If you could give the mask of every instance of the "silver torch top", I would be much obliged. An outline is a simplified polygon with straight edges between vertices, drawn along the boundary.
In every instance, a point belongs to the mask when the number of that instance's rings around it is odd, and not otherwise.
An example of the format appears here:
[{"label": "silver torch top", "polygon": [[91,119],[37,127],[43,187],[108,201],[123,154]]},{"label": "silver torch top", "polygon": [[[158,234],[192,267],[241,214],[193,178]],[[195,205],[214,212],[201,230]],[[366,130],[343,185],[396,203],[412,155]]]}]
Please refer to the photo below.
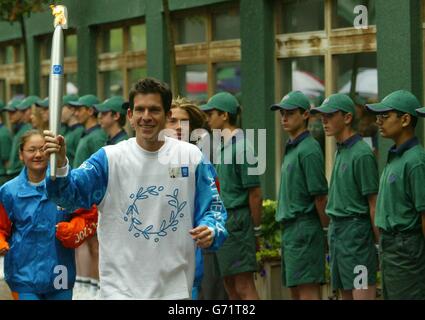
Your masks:
[{"label": "silver torch top", "polygon": [[[55,6],[50,6],[55,19],[54,20],[54,31],[52,43],[51,60],[51,66],[49,82],[49,129],[54,133],[52,134],[57,135],[59,131],[61,112],[64,83],[64,42],[63,29],[68,29],[68,22],[67,7],[60,5]],[[53,180],[56,178],[57,167],[56,160],[56,154],[51,154],[50,159],[50,175]]]}]

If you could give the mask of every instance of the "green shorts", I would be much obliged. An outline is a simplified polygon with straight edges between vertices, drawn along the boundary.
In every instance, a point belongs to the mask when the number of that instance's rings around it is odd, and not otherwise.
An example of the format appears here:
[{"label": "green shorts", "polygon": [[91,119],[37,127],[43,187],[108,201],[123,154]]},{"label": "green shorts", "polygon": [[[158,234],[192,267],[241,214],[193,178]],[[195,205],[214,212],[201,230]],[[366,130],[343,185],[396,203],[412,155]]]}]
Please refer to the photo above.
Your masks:
[{"label": "green shorts", "polygon": [[228,209],[228,219],[226,223],[226,228],[228,232],[228,237],[221,248],[217,252],[217,259],[219,266],[221,276],[229,276],[247,272],[257,272],[256,251],[256,242],[253,227],[253,223],[250,211],[248,207],[244,207],[236,210]]},{"label": "green shorts", "polygon": [[425,239],[421,230],[414,232],[392,233],[381,231],[381,237],[380,242],[381,246],[381,264],[383,291],[384,299],[393,300],[402,300],[406,299],[413,300],[425,300]]},{"label": "green shorts", "polygon": [[314,283],[321,284],[325,283],[325,237],[317,214],[301,215],[293,221],[289,222],[283,222],[282,241],[282,284],[287,287],[292,287],[303,284],[312,284]]},{"label": "green shorts", "polygon": [[[354,216],[356,217],[339,218],[331,217],[328,236],[329,245],[330,263],[331,283],[333,289],[352,290],[357,286],[372,285],[376,285],[376,279],[378,260],[376,246],[375,248],[374,234],[369,216]],[[366,271],[367,273],[367,285],[365,282]]]}]

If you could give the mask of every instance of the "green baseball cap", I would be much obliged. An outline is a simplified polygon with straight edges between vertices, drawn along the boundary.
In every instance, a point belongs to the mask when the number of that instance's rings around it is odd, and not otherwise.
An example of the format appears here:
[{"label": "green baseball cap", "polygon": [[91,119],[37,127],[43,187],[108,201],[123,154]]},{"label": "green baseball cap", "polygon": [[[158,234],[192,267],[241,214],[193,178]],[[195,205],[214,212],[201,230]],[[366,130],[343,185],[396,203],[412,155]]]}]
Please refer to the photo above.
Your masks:
[{"label": "green baseball cap", "polygon": [[89,107],[94,107],[95,105],[100,103],[99,99],[94,95],[89,94],[81,97],[76,101],[69,101],[69,105],[76,107],[80,107],[84,106]]},{"label": "green baseball cap", "polygon": [[78,95],[74,94],[70,94],[68,95],[64,95],[62,100],[62,104],[65,105],[70,105],[68,104],[72,101],[78,101],[79,97]]},{"label": "green baseball cap", "polygon": [[45,99],[37,101],[35,104],[36,104],[36,106],[44,108],[49,108],[49,99],[47,96]]},{"label": "green baseball cap", "polygon": [[21,103],[22,99],[15,98],[11,100],[7,103],[7,104],[3,109],[2,111],[8,111],[12,112],[17,111],[16,107]]},{"label": "green baseball cap", "polygon": [[324,100],[320,107],[312,108],[310,112],[313,114],[318,113],[324,113],[328,114],[338,112],[336,111],[341,111],[351,113],[354,117],[355,113],[355,106],[353,101],[348,95],[344,94],[333,94]]},{"label": "green baseball cap", "polygon": [[217,94],[216,94],[210,98],[207,104],[200,106],[201,111],[207,111],[215,109],[233,114],[237,114],[238,113],[239,103],[235,96],[227,92],[221,92]]},{"label": "green baseball cap", "polygon": [[283,109],[286,110],[292,110],[300,108],[304,110],[309,110],[310,108],[310,103],[308,98],[300,91],[292,91],[283,97],[283,98],[279,104],[275,104],[271,106],[271,110],[274,111]]},{"label": "green baseball cap", "polygon": [[5,102],[4,104],[3,100],[0,99],[0,112],[3,111],[4,106],[5,108]]},{"label": "green baseball cap", "polygon": [[95,105],[95,108],[100,112],[107,112],[112,111],[117,112],[121,114],[126,114],[127,110],[123,108],[124,100],[124,98],[120,96],[114,96],[104,101],[103,103]]},{"label": "green baseball cap", "polygon": [[381,113],[391,111],[398,111],[409,114],[417,118],[418,114],[416,110],[422,107],[418,99],[411,92],[404,90],[399,90],[393,92],[385,97],[380,103],[371,104],[367,104],[366,107],[373,112],[377,113]]},{"label": "green baseball cap", "polygon": [[22,100],[21,103],[15,108],[18,110],[25,110],[29,108],[38,101],[41,99],[37,96],[29,96]]}]

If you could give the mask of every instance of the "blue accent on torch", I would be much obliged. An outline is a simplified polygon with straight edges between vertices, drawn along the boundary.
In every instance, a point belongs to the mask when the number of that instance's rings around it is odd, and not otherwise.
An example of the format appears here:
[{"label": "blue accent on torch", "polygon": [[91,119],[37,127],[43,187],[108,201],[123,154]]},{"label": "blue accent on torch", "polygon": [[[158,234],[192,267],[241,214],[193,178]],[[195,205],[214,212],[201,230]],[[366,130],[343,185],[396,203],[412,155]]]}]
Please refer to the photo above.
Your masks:
[{"label": "blue accent on torch", "polygon": [[55,75],[59,75],[63,74],[63,67],[60,65],[53,65],[52,70],[53,74]]}]

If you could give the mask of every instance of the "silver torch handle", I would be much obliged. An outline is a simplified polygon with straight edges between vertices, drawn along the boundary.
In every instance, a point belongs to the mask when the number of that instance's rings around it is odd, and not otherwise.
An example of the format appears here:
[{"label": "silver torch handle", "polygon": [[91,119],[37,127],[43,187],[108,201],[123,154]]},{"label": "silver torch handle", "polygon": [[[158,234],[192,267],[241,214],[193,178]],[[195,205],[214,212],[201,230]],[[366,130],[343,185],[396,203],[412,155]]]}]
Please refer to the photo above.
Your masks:
[{"label": "silver torch handle", "polygon": [[[58,135],[61,121],[61,113],[64,82],[64,40],[63,29],[61,25],[56,25],[52,41],[51,62],[51,66],[49,82],[49,123],[50,131],[56,136]],[[57,157],[55,153],[50,154],[50,176],[52,180],[56,180],[57,165],[56,161]]]}]

